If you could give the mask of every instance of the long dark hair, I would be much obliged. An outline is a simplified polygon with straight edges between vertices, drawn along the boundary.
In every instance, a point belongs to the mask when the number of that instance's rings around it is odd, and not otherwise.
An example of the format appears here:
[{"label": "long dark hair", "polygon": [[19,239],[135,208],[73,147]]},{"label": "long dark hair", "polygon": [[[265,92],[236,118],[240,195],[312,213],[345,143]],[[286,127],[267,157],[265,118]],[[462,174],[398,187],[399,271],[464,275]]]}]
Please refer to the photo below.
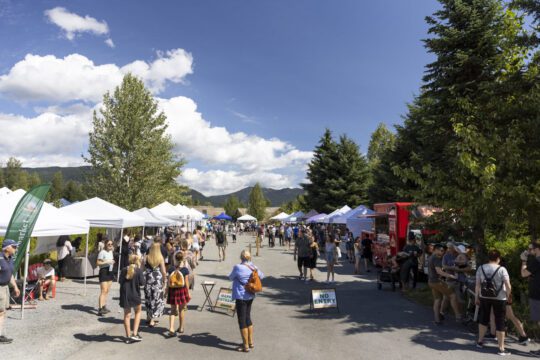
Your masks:
[{"label": "long dark hair", "polygon": [[56,245],[58,247],[63,247],[65,244],[65,242],[70,240],[69,236],[65,235],[61,235],[57,240]]}]

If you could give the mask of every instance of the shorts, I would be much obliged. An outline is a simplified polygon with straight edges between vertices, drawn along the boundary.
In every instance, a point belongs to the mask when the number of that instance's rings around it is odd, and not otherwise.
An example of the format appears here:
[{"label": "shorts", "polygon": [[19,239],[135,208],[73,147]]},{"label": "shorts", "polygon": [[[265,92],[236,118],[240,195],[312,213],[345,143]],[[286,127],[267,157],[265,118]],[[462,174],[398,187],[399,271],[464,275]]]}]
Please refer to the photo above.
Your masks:
[{"label": "shorts", "polygon": [[370,261],[372,260],[373,256],[371,251],[364,251],[362,254],[361,258],[364,259],[366,259]]},{"label": "shorts", "polygon": [[217,246],[220,248],[222,248],[226,247],[226,243],[222,242],[224,243],[217,243]]},{"label": "shorts", "polygon": [[200,249],[200,247],[198,243],[192,243],[192,250],[195,251],[199,251]]},{"label": "shorts", "polygon": [[326,252],[325,255],[326,262],[330,264],[334,264],[335,262],[334,252]]},{"label": "shorts", "polygon": [[308,257],[298,257],[297,263],[299,268],[304,267],[308,268],[310,265],[311,263],[309,255]]},{"label": "shorts", "polygon": [[114,280],[114,276],[112,272],[109,270],[109,266],[101,268],[100,267],[99,274],[99,282],[107,282],[112,281]]},{"label": "shorts", "polygon": [[429,282],[428,284],[431,289],[434,300],[441,300],[445,296],[450,296],[455,293],[454,292],[453,288],[451,288],[445,283],[441,282],[437,282],[435,283]]},{"label": "shorts", "polygon": [[536,322],[540,322],[540,300],[529,298],[530,318],[530,320]]},{"label": "shorts", "polygon": [[0,312],[5,312],[10,306],[10,297],[9,286],[7,285],[3,285],[5,286],[0,286]]},{"label": "shorts", "polygon": [[506,304],[506,300],[502,300],[485,298],[480,297],[479,321],[480,325],[489,326],[490,322],[490,318],[491,310],[493,310],[495,321],[496,331],[500,332],[505,331]]}]

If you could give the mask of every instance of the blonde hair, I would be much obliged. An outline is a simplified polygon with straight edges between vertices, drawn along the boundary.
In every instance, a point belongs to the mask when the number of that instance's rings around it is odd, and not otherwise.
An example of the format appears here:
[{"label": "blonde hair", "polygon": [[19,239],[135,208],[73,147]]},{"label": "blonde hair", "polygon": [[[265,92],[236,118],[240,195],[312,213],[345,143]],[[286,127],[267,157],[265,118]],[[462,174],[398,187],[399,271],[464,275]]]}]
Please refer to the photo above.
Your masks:
[{"label": "blonde hair", "polygon": [[148,255],[146,261],[150,266],[152,268],[154,268],[158,266],[165,261],[161,252],[161,245],[158,243],[154,243],[150,248],[149,254]]},{"label": "blonde hair", "polygon": [[249,251],[248,250],[244,250],[241,252],[240,259],[243,261],[250,261],[251,259],[251,255]]},{"label": "blonde hair", "polygon": [[135,269],[139,267],[139,256],[138,256],[134,254],[129,256],[129,264],[126,275],[126,279],[131,280],[133,277],[135,273]]}]

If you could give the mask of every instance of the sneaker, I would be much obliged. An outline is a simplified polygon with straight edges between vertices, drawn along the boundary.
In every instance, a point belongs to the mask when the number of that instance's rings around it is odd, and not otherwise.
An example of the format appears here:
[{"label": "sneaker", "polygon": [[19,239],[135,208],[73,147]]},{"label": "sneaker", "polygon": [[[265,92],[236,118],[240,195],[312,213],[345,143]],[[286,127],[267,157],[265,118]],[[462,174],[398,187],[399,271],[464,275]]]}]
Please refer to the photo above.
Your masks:
[{"label": "sneaker", "polygon": [[106,306],[103,306],[101,310],[103,314],[107,314],[111,312]]},{"label": "sneaker", "polygon": [[499,350],[497,354],[497,355],[502,356],[507,356],[512,354],[506,350]]},{"label": "sneaker", "polygon": [[136,342],[138,342],[142,341],[142,337],[139,334],[135,335],[132,334],[130,337],[130,339]]},{"label": "sneaker", "polygon": [[166,331],[164,334],[165,337],[167,338],[171,338],[176,337],[176,333],[171,331]]},{"label": "sneaker", "polygon": [[520,336],[518,339],[518,343],[521,345],[527,345],[529,341],[530,343],[530,338],[529,338],[526,336]]},{"label": "sneaker", "polygon": [[105,314],[103,310],[103,308],[99,308],[97,312],[98,317],[99,316],[103,316]]},{"label": "sneaker", "polygon": [[9,344],[13,342],[13,339],[8,338],[4,336],[0,336],[0,344]]},{"label": "sneaker", "polygon": [[476,347],[479,348],[484,348],[485,346],[483,341],[477,341],[476,343]]}]

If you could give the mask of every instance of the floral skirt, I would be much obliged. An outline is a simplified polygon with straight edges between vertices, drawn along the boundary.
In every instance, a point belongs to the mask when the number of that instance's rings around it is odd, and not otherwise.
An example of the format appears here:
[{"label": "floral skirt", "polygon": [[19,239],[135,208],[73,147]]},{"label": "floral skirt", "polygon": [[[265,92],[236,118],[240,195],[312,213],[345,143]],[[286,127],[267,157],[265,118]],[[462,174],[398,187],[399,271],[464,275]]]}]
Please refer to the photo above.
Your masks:
[{"label": "floral skirt", "polygon": [[161,271],[158,269],[147,269],[144,273],[146,282],[144,287],[145,295],[145,303],[147,315],[147,318],[151,318],[155,319],[160,317],[163,315],[165,304],[164,300],[163,283],[163,277]]}]

